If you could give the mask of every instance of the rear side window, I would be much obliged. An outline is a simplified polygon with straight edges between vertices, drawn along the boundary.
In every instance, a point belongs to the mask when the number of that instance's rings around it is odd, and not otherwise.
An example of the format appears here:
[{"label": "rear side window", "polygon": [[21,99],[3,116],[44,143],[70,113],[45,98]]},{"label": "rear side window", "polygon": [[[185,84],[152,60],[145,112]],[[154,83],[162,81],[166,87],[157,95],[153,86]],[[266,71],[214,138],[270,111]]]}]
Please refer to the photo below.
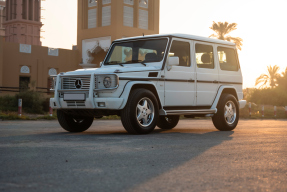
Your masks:
[{"label": "rear side window", "polygon": [[172,45],[169,54],[170,57],[176,56],[179,57],[179,66],[182,66],[189,67],[191,62],[190,61],[190,43],[188,42],[178,41],[174,40],[172,43]]},{"label": "rear side window", "polygon": [[232,71],[238,71],[239,67],[236,56],[236,53],[234,49],[230,48],[223,47],[219,47],[217,48],[219,61],[221,70]]},{"label": "rear side window", "polygon": [[200,68],[214,69],[214,63],[213,50],[213,46],[209,45],[201,44],[196,44],[195,47],[195,52],[197,67]]}]

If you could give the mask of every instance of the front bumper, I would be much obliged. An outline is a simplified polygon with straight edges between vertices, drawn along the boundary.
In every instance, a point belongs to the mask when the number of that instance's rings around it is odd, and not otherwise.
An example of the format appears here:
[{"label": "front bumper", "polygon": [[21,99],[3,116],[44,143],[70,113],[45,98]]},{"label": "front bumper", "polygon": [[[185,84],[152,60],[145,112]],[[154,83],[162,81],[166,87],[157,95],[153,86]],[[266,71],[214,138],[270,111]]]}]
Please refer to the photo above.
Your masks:
[{"label": "front bumper", "polygon": [[124,99],[122,98],[95,98],[91,99],[87,98],[86,101],[71,101],[67,102],[62,99],[64,98],[59,98],[58,100],[55,98],[50,98],[50,106],[54,109],[61,109],[59,108],[66,109],[111,109],[116,110],[120,109],[124,101]]}]

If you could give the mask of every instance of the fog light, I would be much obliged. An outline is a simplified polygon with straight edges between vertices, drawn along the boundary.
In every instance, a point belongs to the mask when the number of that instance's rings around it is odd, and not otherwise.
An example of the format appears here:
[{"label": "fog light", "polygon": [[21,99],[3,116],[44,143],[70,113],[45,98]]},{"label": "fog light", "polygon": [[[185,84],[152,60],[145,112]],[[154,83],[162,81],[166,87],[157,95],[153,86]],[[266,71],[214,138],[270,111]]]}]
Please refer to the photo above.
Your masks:
[{"label": "fog light", "polygon": [[105,102],[98,102],[98,106],[101,107],[105,107]]}]

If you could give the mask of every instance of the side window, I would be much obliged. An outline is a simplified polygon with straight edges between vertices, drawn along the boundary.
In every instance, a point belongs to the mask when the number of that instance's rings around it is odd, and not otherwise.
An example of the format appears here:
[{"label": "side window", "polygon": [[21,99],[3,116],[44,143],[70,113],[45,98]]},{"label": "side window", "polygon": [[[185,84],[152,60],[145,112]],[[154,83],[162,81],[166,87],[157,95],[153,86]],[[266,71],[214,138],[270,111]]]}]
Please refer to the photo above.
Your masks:
[{"label": "side window", "polygon": [[237,62],[235,50],[231,48],[219,47],[217,48],[219,61],[221,70],[234,71],[238,71],[238,64]]},{"label": "side window", "polygon": [[189,67],[191,62],[190,61],[190,43],[188,42],[178,41],[174,40],[172,43],[172,44],[169,55],[170,57],[175,56],[179,57],[179,66]]},{"label": "side window", "polygon": [[213,50],[213,46],[209,45],[201,44],[196,44],[195,47],[195,52],[197,67],[199,68],[203,68],[214,69],[214,63]]}]

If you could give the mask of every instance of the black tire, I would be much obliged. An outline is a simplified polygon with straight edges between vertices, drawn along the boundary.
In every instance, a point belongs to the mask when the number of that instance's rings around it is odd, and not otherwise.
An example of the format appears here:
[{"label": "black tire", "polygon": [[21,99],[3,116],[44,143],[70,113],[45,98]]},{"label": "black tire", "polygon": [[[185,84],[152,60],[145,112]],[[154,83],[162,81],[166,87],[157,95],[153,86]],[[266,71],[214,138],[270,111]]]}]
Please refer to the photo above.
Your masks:
[{"label": "black tire", "polygon": [[178,124],[180,116],[178,115],[171,115],[167,116],[159,116],[159,118],[157,124],[157,125],[159,128],[169,130],[167,129],[172,129]]},{"label": "black tire", "polygon": [[89,117],[76,117],[65,113],[61,110],[57,110],[57,113],[58,121],[62,128],[70,132],[81,132],[85,131],[92,125],[94,118],[94,117],[87,116]]},{"label": "black tire", "polygon": [[[131,92],[127,103],[125,107],[121,112],[121,120],[122,124],[128,133],[133,134],[147,134],[153,131],[156,125],[158,118],[159,109],[157,100],[153,93],[151,91],[144,89],[136,89]],[[146,102],[146,105],[144,105],[144,102]]]},{"label": "black tire", "polygon": [[[221,131],[230,131],[234,129],[237,126],[239,118],[239,109],[238,102],[234,96],[230,94],[222,94],[222,95],[217,106],[217,112],[212,118],[213,123],[216,128]],[[226,116],[225,114],[226,112]]]}]

